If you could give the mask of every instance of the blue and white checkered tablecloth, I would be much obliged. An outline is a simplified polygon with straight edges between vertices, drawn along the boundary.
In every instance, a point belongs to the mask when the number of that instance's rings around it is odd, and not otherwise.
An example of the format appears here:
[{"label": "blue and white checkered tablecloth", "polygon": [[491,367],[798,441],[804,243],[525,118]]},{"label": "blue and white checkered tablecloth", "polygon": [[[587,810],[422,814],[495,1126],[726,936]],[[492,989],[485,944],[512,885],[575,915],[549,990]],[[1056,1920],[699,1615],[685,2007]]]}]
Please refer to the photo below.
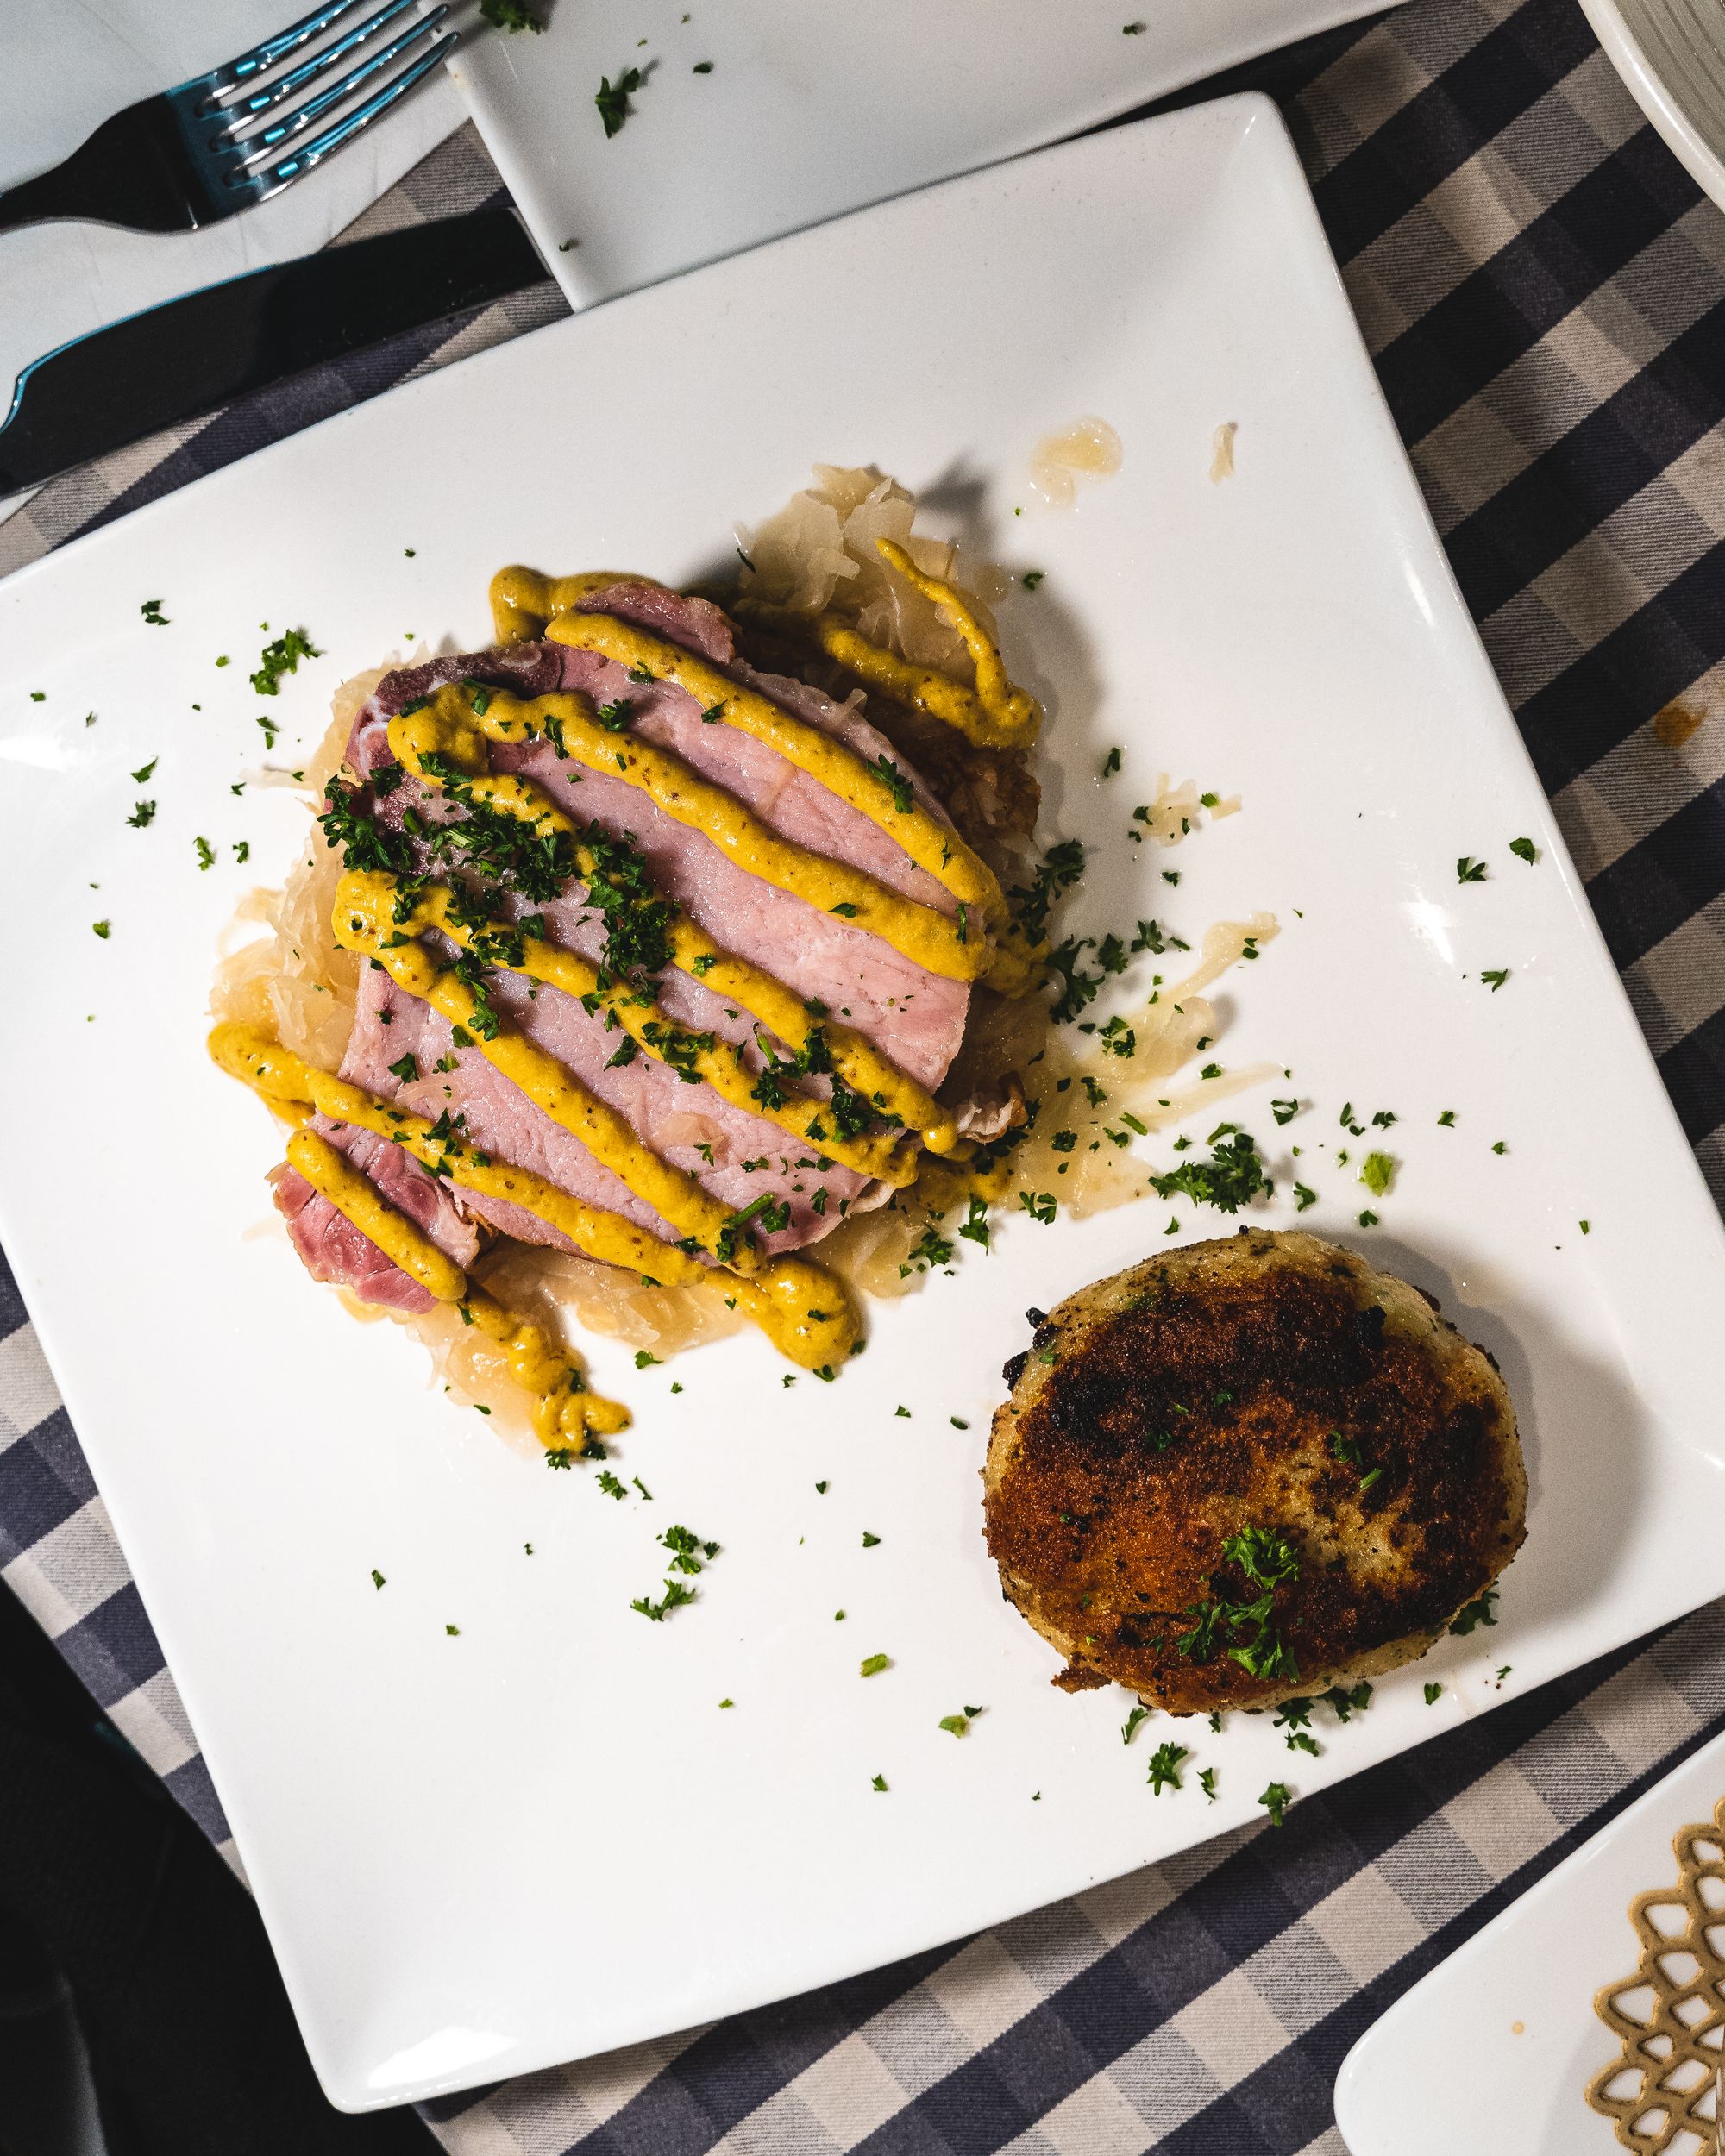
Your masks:
[{"label": "blue and white checkered tablecloth", "polygon": [[[1571,0],[1415,0],[1395,14],[1236,73],[1282,103],[1414,467],[1691,1142],[1725,1200],[1725,223],[1647,126]],[[1342,2156],[1330,2090],[1346,2048],[1395,1996],[1725,1720],[1725,1609],[1713,1605],[1665,1633],[1496,1710],[1294,1809],[1280,1833],[1258,1826],[961,1944],[737,2019],[426,2109],[457,2156]],[[0,1568],[108,1714],[214,1839],[227,1840],[218,1802],[83,1457],[0,1260]],[[288,386],[52,484],[0,529],[0,573],[196,476],[417,371],[448,362],[561,310],[550,285]],[[354,228],[354,235],[477,205],[499,191],[485,153],[468,132],[454,137]]]}]

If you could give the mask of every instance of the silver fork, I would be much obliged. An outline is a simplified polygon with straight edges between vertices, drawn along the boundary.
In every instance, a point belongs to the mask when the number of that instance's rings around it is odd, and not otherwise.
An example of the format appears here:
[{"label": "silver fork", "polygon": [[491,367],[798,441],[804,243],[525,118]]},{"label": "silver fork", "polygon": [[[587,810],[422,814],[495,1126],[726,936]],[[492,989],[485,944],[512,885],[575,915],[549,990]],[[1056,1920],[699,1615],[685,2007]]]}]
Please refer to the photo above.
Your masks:
[{"label": "silver fork", "polygon": [[[56,218],[77,218],[154,232],[185,230],[217,222],[279,192],[354,137],[399,101],[456,46],[460,32],[448,30],[423,43],[448,10],[442,4],[394,34],[388,29],[416,0],[386,0],[368,16],[270,80],[274,71],[354,12],[366,0],[325,0],[313,13],[220,67],[127,108],[108,119],[60,166],[0,195],[0,229]],[[361,101],[305,141],[306,132],[357,95]]]}]

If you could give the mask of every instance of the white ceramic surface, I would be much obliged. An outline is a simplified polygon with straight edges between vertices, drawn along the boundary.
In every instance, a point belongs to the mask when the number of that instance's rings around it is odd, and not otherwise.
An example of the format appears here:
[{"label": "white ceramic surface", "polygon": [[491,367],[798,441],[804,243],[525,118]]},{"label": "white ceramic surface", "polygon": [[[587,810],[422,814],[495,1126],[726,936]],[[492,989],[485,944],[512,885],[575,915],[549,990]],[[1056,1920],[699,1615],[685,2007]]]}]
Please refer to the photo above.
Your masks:
[{"label": "white ceramic surface", "polygon": [[[1074,0],[1053,8],[1038,0],[881,0],[851,9],[787,8],[775,1],[640,0],[626,13],[549,0],[544,35],[476,35],[451,64],[491,151],[573,305],[580,307],[884,198],[1065,137],[1253,56],[1378,9],[1385,0]],[[647,77],[622,131],[607,140],[593,99],[604,78],[614,83],[633,65]],[[849,315],[843,308],[820,334],[842,335]]]},{"label": "white ceramic surface", "polygon": [[1721,0],[1581,0],[1581,5],[1607,53],[1644,112],[1694,179],[1715,202],[1725,207],[1725,6]]},{"label": "white ceramic surface", "polygon": [[[1679,1575],[1666,1553],[1725,1494],[1717,1407],[1725,1243],[1433,534],[1274,110],[1251,97],[1205,106],[1013,162],[629,297],[388,394],[103,530],[0,585],[0,1094],[15,1141],[0,1159],[0,1228],[220,1788],[321,2074],[340,2103],[363,2107],[512,2073],[733,2011],[952,1938],[1247,1821],[1272,1777],[1307,1793],[1494,1703],[1493,1667],[1536,1683],[1725,1589],[1725,1546],[1705,1538]],[[829,1390],[741,1338],[646,1374],[599,1342],[593,1369],[637,1409],[622,1457],[656,1501],[607,1502],[586,1473],[549,1474],[428,1389],[420,1351],[307,1282],[267,1206],[273,1126],[201,1050],[210,953],[241,889],[306,840],[303,811],[281,793],[229,793],[259,743],[245,676],[269,622],[303,624],[326,654],[285,685],[279,764],[318,734],[330,685],[426,637],[480,641],[496,566],[618,564],[683,580],[731,561],[733,524],[775,507],[818,460],[878,461],[994,560],[1047,579],[1002,608],[1009,658],[1048,700],[1044,829],[1097,847],[1071,925],[1089,934],[1153,913],[1195,943],[1208,923],[1267,908],[1283,931],[1222,988],[1218,1061],[1293,1072],[1226,1105],[1268,1147],[1286,1223],[1296,1172],[1320,1194],[1302,1223],[1351,1238],[1366,1193],[1332,1161],[1341,1103],[1394,1111],[1398,1175],[1367,1246],[1431,1289],[1501,1360],[1523,1416],[1533,1521],[1495,1629],[1451,1640],[1308,1760],[1261,1720],[1176,1733],[1219,1776],[1219,1802],[1146,1789],[1147,1728],[1121,1748],[1122,1697],[1054,1691],[1051,1655],[1003,1603],[981,1543],[976,1465],[1023,1313],[1145,1252],[1228,1223],[1160,1202],[1044,1227],[1020,1213],[914,1295],[874,1310],[870,1350]],[[1087,412],[1119,428],[1125,465],[1067,512],[1038,511],[1025,479],[1038,438]],[[675,1520],[724,1544],[695,1608],[650,1626],[627,1607],[662,1576],[653,1534]],[[1164,770],[1245,803],[1167,856],[1125,836]],[[1210,482],[1213,431],[1237,422],[1235,477]],[[988,1709],[959,1742],[937,1726],[962,1704]],[[1277,1131],[1267,1092],[1312,1104]],[[141,791],[161,803],[147,830],[125,824]],[[1458,885],[1461,853],[1489,859],[1488,881]]]},{"label": "white ceramic surface", "polygon": [[1607,2156],[1619,2147],[1611,2123],[1587,2107],[1584,2090],[1614,2055],[1614,2038],[1591,2009],[1596,1990],[1634,1972],[1640,1947],[1626,1911],[1639,1893],[1676,1883],[1672,1837],[1683,1825],[1709,1820],[1725,1788],[1725,1735],[1704,1745],[1408,1990],[1366,2033],[1345,2059],[1336,2086],[1337,2121],[1352,2156],[1473,2156],[1474,2152],[1515,2150],[1518,2156]]},{"label": "white ceramic surface", "polygon": [[[198,233],[148,235],[84,222],[61,222],[0,234],[0,417],[3,417],[16,375],[29,361],[94,329],[181,294],[321,248],[464,120],[461,95],[440,71],[336,157],[268,203]],[[304,0],[7,0],[0,9],[0,191],[49,167],[68,154],[109,114],[230,58],[310,9]]]}]

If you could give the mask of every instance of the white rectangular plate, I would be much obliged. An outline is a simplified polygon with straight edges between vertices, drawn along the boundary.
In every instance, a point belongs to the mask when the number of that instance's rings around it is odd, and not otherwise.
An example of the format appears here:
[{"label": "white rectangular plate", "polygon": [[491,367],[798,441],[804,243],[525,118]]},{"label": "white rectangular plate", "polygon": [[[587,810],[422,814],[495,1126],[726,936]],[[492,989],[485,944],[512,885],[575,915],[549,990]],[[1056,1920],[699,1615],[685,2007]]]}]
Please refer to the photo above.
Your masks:
[{"label": "white rectangular plate", "polygon": [[1588,2108],[1584,2091],[1614,2057],[1614,2037],[1592,2011],[1596,1991],[1633,1976],[1641,1949],[1627,1910],[1641,1892],[1674,1886],[1678,1873],[1672,1838],[1685,1824],[1709,1821],[1725,1788],[1725,1735],[1705,1745],[1414,1985],[1365,2033],[1344,2061],[1337,2084],[1337,2121],[1352,2156],[1455,2156],[1458,2151],[1512,2149],[1534,2156],[1606,2156],[1619,2146],[1611,2122]]},{"label": "white rectangular plate", "polygon": [[[1051,7],[1041,0],[882,0],[850,9],[787,8],[777,0],[726,0],[722,8],[639,0],[627,15],[553,0],[543,36],[474,33],[450,64],[488,147],[573,305],[583,306],[838,215],[1079,132],[1253,56],[1377,10],[1386,0],[1077,0]],[[632,65],[646,77],[621,131],[607,139],[593,99],[603,79],[616,83]]]},{"label": "white rectangular plate", "polygon": [[[235,1829],[321,2074],[341,2103],[377,2105],[612,2046],[844,1976],[1107,1878],[1246,1818],[1272,1776],[1308,1791],[1490,1705],[1494,1664],[1525,1685],[1571,1667],[1725,1588],[1725,1544],[1670,1569],[1670,1540],[1724,1495],[1716,1412],[1722,1237],[1425,516],[1274,109],[1246,97],[1087,140],[865,213],[563,323],[323,425],[86,539],[0,587],[0,932],[6,985],[0,1225]],[[879,461],[988,556],[1047,579],[1004,607],[1009,659],[1048,701],[1044,829],[1096,847],[1075,924],[1092,934],[1153,912],[1195,943],[1209,921],[1270,909],[1283,933],[1223,987],[1220,1062],[1273,1062],[1310,1108],[1277,1132],[1262,1093],[1229,1100],[1275,1161],[1283,1223],[1295,1172],[1320,1194],[1302,1224],[1349,1235],[1367,1194],[1331,1160],[1341,1103],[1395,1111],[1399,1175],[1366,1246],[1430,1288],[1501,1360],[1523,1419],[1534,1497],[1499,1629],[1451,1642],[1308,1761],[1261,1721],[1182,1736],[1220,1785],[1152,1799],[1117,1695],[1055,1692],[1049,1651],[1002,1602],[981,1540],[976,1466],[1023,1313],[1164,1244],[1165,1204],[1044,1226],[1024,1216],[874,1320],[870,1351],[828,1390],[742,1338],[646,1374],[599,1343],[596,1376],[637,1407],[622,1462],[656,1501],[608,1503],[585,1473],[548,1475],[427,1388],[420,1351],[388,1326],[357,1326],[299,1271],[260,1181],[279,1150],[260,1106],[203,1059],[210,954],[242,886],[306,842],[303,812],[283,795],[228,790],[255,755],[257,624],[303,624],[321,648],[278,699],[288,761],[321,731],[330,685],[426,637],[483,641],[486,579],[501,562],[622,566],[683,581],[730,561],[732,520],[770,511],[819,460]],[[1087,412],[1119,428],[1125,467],[1065,513],[1038,511],[1024,479],[1038,438]],[[724,1545],[693,1609],[650,1626],[627,1607],[662,1576],[653,1534],[676,1520]],[[1245,803],[1168,856],[1125,837],[1163,770]],[[1214,429],[1238,423],[1236,476],[1208,479]],[[960,1742],[937,1724],[966,1703],[988,1709]],[[1460,854],[1487,857],[1489,881],[1458,886]],[[125,824],[140,792],[162,805],[147,830]],[[1229,1225],[1177,1206],[1184,1238]]]}]

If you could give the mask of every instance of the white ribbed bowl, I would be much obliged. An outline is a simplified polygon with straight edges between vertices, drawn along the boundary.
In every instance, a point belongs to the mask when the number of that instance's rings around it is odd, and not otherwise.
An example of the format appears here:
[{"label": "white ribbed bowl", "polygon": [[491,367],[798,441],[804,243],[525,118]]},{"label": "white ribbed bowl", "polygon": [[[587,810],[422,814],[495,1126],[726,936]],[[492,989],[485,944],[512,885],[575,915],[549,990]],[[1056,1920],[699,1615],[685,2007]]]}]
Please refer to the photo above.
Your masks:
[{"label": "white ribbed bowl", "polygon": [[1647,116],[1697,181],[1716,202],[1725,207],[1725,0],[1580,0],[1607,54]]}]

